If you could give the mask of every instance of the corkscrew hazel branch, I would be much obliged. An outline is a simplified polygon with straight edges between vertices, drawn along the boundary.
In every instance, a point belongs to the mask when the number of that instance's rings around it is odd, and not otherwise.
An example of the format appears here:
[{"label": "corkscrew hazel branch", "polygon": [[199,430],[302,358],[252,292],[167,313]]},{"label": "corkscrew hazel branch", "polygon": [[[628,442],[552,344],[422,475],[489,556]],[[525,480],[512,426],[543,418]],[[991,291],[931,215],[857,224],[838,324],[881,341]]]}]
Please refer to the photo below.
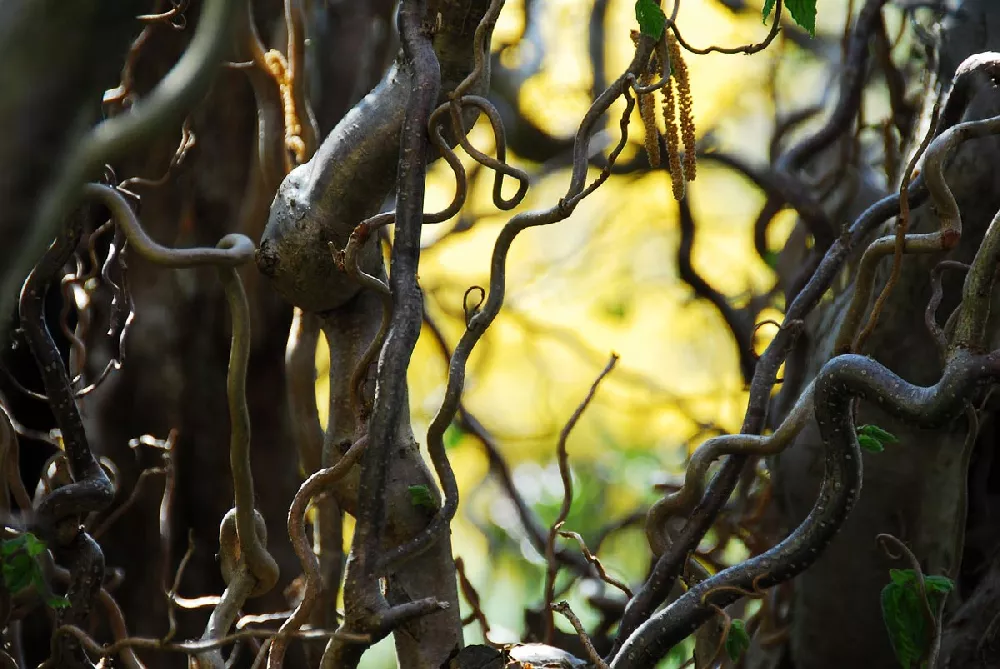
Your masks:
[{"label": "corkscrew hazel branch", "polygon": [[925,324],[938,350],[942,365],[947,358],[948,348],[948,341],[945,331],[937,322],[936,313],[943,297],[942,276],[945,270],[957,270],[968,273],[970,267],[964,263],[946,260],[938,263],[931,272],[931,282],[932,292],[925,310]]},{"label": "corkscrew hazel branch", "polygon": [[345,455],[333,466],[320,470],[308,477],[294,497],[288,513],[288,532],[294,549],[301,563],[305,577],[302,598],[290,617],[285,621],[271,645],[267,665],[268,669],[278,669],[282,667],[289,640],[309,618],[322,588],[323,580],[319,562],[307,537],[305,526],[305,515],[311,501],[343,477],[356,464],[368,443],[368,437],[364,436],[352,445]]},{"label": "corkscrew hazel branch", "polygon": [[[160,639],[137,637],[128,637],[109,644],[102,645],[91,637],[86,631],[77,626],[63,625],[55,630],[55,636],[71,636],[78,640],[89,653],[99,657],[107,657],[117,654],[124,648],[131,648],[171,652],[195,656],[205,652],[217,650],[233,644],[241,640],[257,638],[268,638],[275,634],[274,630],[260,629],[250,629],[209,640],[196,640],[181,642],[164,642]],[[318,639],[341,638],[359,643],[369,641],[369,636],[322,630],[298,633],[297,638],[308,639]],[[43,663],[39,669],[52,669],[52,663]]]},{"label": "corkscrew hazel branch", "polygon": [[[705,48],[698,48],[691,45],[684,40],[675,21],[671,19],[668,23],[668,30],[672,31],[681,47],[690,52],[696,54],[703,55],[715,52],[725,54],[743,54],[748,55],[760,52],[768,47],[777,36],[782,26],[781,21],[784,0],[776,0],[774,11],[772,19],[772,26],[762,42],[736,47],[722,47],[713,45]],[[679,6],[679,0],[675,0],[675,7]]]},{"label": "corkscrew hazel branch", "polygon": [[[931,116],[931,120],[926,133],[907,165],[899,187],[900,199],[900,213],[897,219],[896,226],[892,268],[888,279],[875,302],[868,320],[851,347],[853,352],[860,352],[876,326],[882,310],[899,278],[902,270],[902,257],[905,251],[906,237],[910,223],[910,210],[908,196],[908,187],[912,180],[917,162],[927,149],[936,133],[941,104],[939,98],[935,103]],[[946,231],[942,229],[942,244],[957,243],[957,238],[953,243],[951,238],[944,236]],[[891,58],[886,54],[886,58],[891,68]],[[884,27],[877,34],[884,36]],[[854,297],[856,299],[859,294],[856,290]]]},{"label": "corkscrew hazel branch", "polygon": [[595,648],[581,621],[572,610],[567,601],[561,601],[552,605],[551,609],[567,618],[573,626],[591,661],[597,669],[608,669],[608,665],[604,662]]},{"label": "corkscrew hazel branch", "polygon": [[232,332],[227,391],[231,427],[230,458],[234,489],[234,507],[223,520],[219,538],[226,532],[226,524],[231,524],[236,543],[220,547],[224,578],[226,578],[226,563],[235,559],[240,564],[246,564],[256,582],[249,596],[259,596],[271,590],[277,582],[279,572],[277,563],[266,549],[266,527],[262,517],[255,507],[252,473],[250,463],[250,419],[246,395],[246,379],[251,341],[249,328],[250,318],[249,304],[241,280],[233,267],[220,267],[219,276],[225,290],[232,321]]},{"label": "corkscrew hazel branch", "polygon": [[[254,252],[254,245],[246,236],[235,234],[226,235],[215,248],[172,249],[158,244],[146,234],[125,198],[116,189],[98,184],[90,184],[84,187],[85,194],[102,202],[111,211],[116,222],[124,231],[132,247],[147,260],[170,267],[216,266],[225,291],[232,320],[232,334],[227,382],[227,394],[231,425],[230,458],[234,487],[234,506],[220,523],[220,562],[227,589],[211,617],[202,639],[209,639],[224,635],[234,622],[238,611],[248,597],[262,594],[272,589],[278,578],[278,565],[266,549],[266,528],[261,515],[255,509],[252,474],[249,461],[250,421],[246,395],[246,378],[250,347],[249,306],[243,286],[235,268],[250,261]],[[221,655],[213,651],[202,658],[212,666],[221,664]]]},{"label": "corkscrew hazel branch", "polygon": [[[468,622],[477,621],[480,627],[485,643],[493,647],[499,647],[489,639],[490,627],[488,620],[482,609],[480,597],[474,586],[467,576],[464,563],[461,557],[455,557],[456,572],[458,573],[460,590],[472,610],[468,617]],[[468,624],[464,619],[463,625]]]},{"label": "corkscrew hazel branch", "polygon": [[285,352],[285,373],[287,381],[286,397],[289,413],[292,418],[293,426],[300,464],[307,475],[318,470],[321,465],[323,434],[319,417],[315,391],[316,373],[315,357],[320,335],[320,320],[314,315],[295,307]]},{"label": "corkscrew hazel branch", "polygon": [[[803,196],[803,201],[794,205],[797,210],[808,210],[813,214],[804,220],[821,252],[836,241],[835,229],[809,189],[803,185],[797,173],[815,156],[828,148],[842,136],[857,114],[866,80],[867,68],[870,55],[870,38],[880,24],[881,18],[880,13],[887,0],[867,0],[859,13],[849,40],[843,72],[841,90],[835,106],[827,121],[820,129],[792,147],[776,161],[776,172],[784,178],[797,182],[800,186],[787,189],[790,193]],[[770,219],[780,210],[777,206],[762,210],[762,216],[754,225],[759,234],[765,236]]]},{"label": "corkscrew hazel branch", "polygon": [[[986,326],[990,315],[992,296],[1000,254],[1000,210],[992,220],[967,274],[962,293],[962,301],[957,310],[957,318],[951,345],[960,349],[983,351],[988,343]],[[996,119],[1000,123],[1000,118]]]},{"label": "corkscrew hazel branch", "polygon": [[[51,546],[55,554],[69,565],[71,577],[66,596],[70,605],[58,610],[56,616],[58,624],[84,624],[87,620],[96,594],[104,575],[104,557],[99,546],[80,525],[81,518],[90,513],[104,510],[114,500],[114,485],[91,450],[67,371],[44,318],[44,301],[48,290],[58,279],[65,264],[76,250],[82,231],[82,220],[76,216],[64,227],[29,275],[22,288],[18,310],[22,328],[41,376],[50,407],[62,437],[64,453],[69,469],[69,482],[45,495],[37,506],[34,521],[38,532]],[[89,664],[78,643],[72,639],[53,640],[53,653],[56,660],[69,667],[85,667]]]},{"label": "corkscrew hazel branch", "polygon": [[654,555],[660,555],[668,548],[671,542],[667,532],[667,522],[672,518],[682,516],[691,512],[704,495],[705,477],[711,464],[724,456],[737,454],[758,456],[773,455],[782,452],[801,431],[813,413],[814,391],[815,386],[812,382],[802,393],[792,410],[774,433],[766,436],[747,434],[736,434],[717,436],[703,443],[692,456],[685,472],[684,484],[680,489],[663,497],[653,504],[647,515],[646,534]]},{"label": "corkscrew hazel branch", "polygon": [[[529,177],[524,171],[506,163],[506,140],[504,127],[499,112],[486,98],[474,95],[466,95],[459,98],[455,96],[448,106],[452,121],[452,126],[462,148],[475,160],[495,173],[494,185],[492,193],[494,205],[504,211],[512,209],[520,203],[526,194],[529,184]],[[474,147],[464,132],[460,132],[462,112],[467,104],[477,108],[488,118],[494,135],[497,155],[495,159]],[[518,180],[518,190],[509,200],[502,197],[503,176],[509,176]]]},{"label": "corkscrew hazel branch", "polygon": [[[519,519],[531,543],[540,554],[545,552],[545,540],[544,529],[528,503],[518,491],[513,479],[513,475],[494,438],[482,423],[460,402],[458,406],[456,419],[459,426],[474,437],[482,444],[492,472],[516,510]],[[437,322],[428,314],[425,306],[424,322],[447,363],[452,359],[452,353]],[[559,549],[556,556],[579,575],[587,576],[589,572],[588,564],[578,553]]]},{"label": "corkscrew hazel branch", "polygon": [[447,458],[443,435],[456,414],[464,384],[466,363],[473,349],[499,312],[504,300],[507,253],[517,235],[528,228],[556,223],[569,217],[581,199],[604,181],[610,173],[610,166],[590,187],[586,186],[589,141],[599,119],[620,96],[625,95],[627,99],[626,115],[622,123],[623,133],[621,147],[627,138],[627,119],[635,102],[627,90],[637,75],[646,68],[654,45],[651,39],[643,38],[637,48],[635,57],[625,72],[601,94],[585,115],[577,133],[574,148],[574,161],[570,184],[564,197],[557,205],[545,210],[527,212],[514,216],[502,229],[493,250],[489,293],[481,309],[472,316],[452,356],[444,399],[428,430],[427,439],[428,449],[445,492],[444,504],[427,528],[407,544],[391,550],[382,557],[382,565],[389,567],[428,548],[449,525],[458,505],[457,488]]},{"label": "corkscrew hazel branch", "polygon": [[365,272],[360,265],[360,252],[368,238],[370,228],[363,223],[351,233],[347,246],[343,252],[335,251],[331,241],[330,248],[335,262],[354,280],[364,287],[379,295],[382,311],[379,330],[367,347],[353,370],[350,382],[352,406],[359,421],[363,422],[371,414],[372,406],[366,406],[364,400],[363,385],[368,376],[369,367],[377,358],[388,335],[393,309],[393,299],[389,286],[379,278]]},{"label": "corkscrew hazel branch", "polygon": [[404,54],[413,71],[413,86],[406,108],[400,142],[400,163],[397,176],[396,232],[392,251],[390,285],[393,310],[377,374],[377,391],[369,427],[370,444],[362,456],[355,548],[357,567],[366,590],[376,586],[376,574],[384,573],[379,562],[385,515],[384,489],[390,458],[389,451],[399,415],[406,400],[406,368],[419,334],[422,317],[422,297],[417,278],[427,163],[428,127],[440,89],[441,75],[437,56],[428,37],[421,27],[425,3],[419,0],[404,0],[399,9],[399,25]]},{"label": "corkscrew hazel branch", "polygon": [[[560,530],[559,535],[565,538],[574,540],[577,544],[581,552],[589,563],[594,567],[602,581],[618,589],[630,599],[633,595],[631,589],[623,582],[609,575],[599,559],[587,546],[583,538],[579,533],[575,532]],[[631,520],[631,516],[627,516],[625,520]],[[597,541],[596,546],[600,546],[600,541]],[[613,524],[620,525],[620,521]]]},{"label": "corkscrew hazel branch", "polygon": [[862,482],[861,455],[850,406],[857,397],[873,402],[883,410],[915,425],[926,427],[938,427],[959,413],[972,393],[984,383],[1000,380],[1000,350],[984,356],[959,348],[952,354],[938,383],[929,387],[913,386],[871,358],[850,354],[838,356],[827,363],[816,378],[814,395],[815,413],[825,451],[825,472],[819,496],[809,516],[784,540],[763,554],[723,571],[691,588],[687,593],[643,624],[625,642],[612,663],[613,669],[634,669],[650,667],[674,645],[689,634],[712,614],[706,604],[725,606],[740,596],[734,588],[767,588],[796,576],[813,563],[839,530],[856,501]]},{"label": "corkscrew hazel branch", "polygon": [[[649,578],[630,603],[621,624],[614,651],[618,651],[624,642],[664,599],[674,583],[688,551],[698,544],[736,485],[747,458],[740,454],[726,459],[702,500],[692,513],[676,540],[658,560]],[[871,205],[826,251],[804,285],[796,291],[786,311],[785,324],[802,319],[814,309],[854,249],[875,227],[900,211],[900,194],[892,194]],[[742,433],[757,433],[762,429],[767,407],[778,370],[798,334],[796,329],[782,327],[758,361],[750,389],[750,396]],[[820,150],[836,137],[837,119],[845,119],[850,100],[856,93],[850,77],[834,114],[822,129],[789,152],[785,160],[793,164],[803,159],[811,151]],[[978,61],[993,62],[991,58],[972,57],[961,66],[941,115],[940,128],[946,129],[956,125],[969,98],[972,73]],[[879,0],[869,0],[858,19],[849,63],[865,58],[857,49],[868,47],[862,36],[873,18],[870,12],[880,6]],[[919,206],[927,199],[929,189],[923,173],[907,189],[910,206]],[[933,186],[936,196],[944,205],[945,215],[949,213],[947,184],[939,180]],[[951,140],[960,143],[969,137],[958,134]],[[850,69],[857,75],[856,65]]]},{"label": "corkscrew hazel branch", "polygon": [[[971,121],[954,126],[946,130],[931,142],[926,152],[922,173],[940,224],[939,232],[926,234],[907,234],[903,239],[903,253],[931,253],[954,248],[962,234],[961,214],[944,174],[944,162],[954,151],[958,145],[968,139],[1000,133],[1000,115],[985,120]],[[877,261],[896,251],[897,240],[894,234],[876,240],[867,248],[862,259],[851,304],[839,331],[835,350],[843,352],[851,348],[855,333],[871,293]]]},{"label": "corkscrew hazel branch", "polygon": [[[675,543],[660,557],[647,583],[630,603],[615,643],[617,649],[628,635],[663,601],[676,579],[684,556],[691,547],[697,545],[737,483],[746,458],[738,455],[727,459],[709,488],[705,497],[690,517]],[[875,227],[900,211],[900,194],[883,197],[863,212],[845,234],[838,237],[826,251],[803,285],[795,290],[785,316],[785,324],[803,318],[814,309],[854,249]],[[869,0],[858,17],[849,57],[854,78],[849,78],[833,115],[820,131],[792,149],[784,159],[790,166],[800,162],[812,152],[821,150],[836,138],[840,122],[849,117],[850,100],[856,95],[854,80],[862,69],[857,63],[863,61],[867,43],[864,37],[880,5],[880,0]],[[777,372],[798,333],[794,329],[782,328],[760,357],[750,388],[750,398],[742,432],[755,434],[761,430]],[[940,129],[950,128],[958,123],[970,95],[972,75],[978,61],[995,62],[990,53],[969,59],[959,68],[953,87],[941,115]],[[919,207],[929,195],[923,172],[907,189],[910,206]],[[947,184],[933,184],[937,198],[948,198]],[[960,143],[969,137],[959,133],[951,140]],[[991,73],[999,66],[991,64],[986,66]],[[946,200],[942,200],[946,216],[949,211]]]}]

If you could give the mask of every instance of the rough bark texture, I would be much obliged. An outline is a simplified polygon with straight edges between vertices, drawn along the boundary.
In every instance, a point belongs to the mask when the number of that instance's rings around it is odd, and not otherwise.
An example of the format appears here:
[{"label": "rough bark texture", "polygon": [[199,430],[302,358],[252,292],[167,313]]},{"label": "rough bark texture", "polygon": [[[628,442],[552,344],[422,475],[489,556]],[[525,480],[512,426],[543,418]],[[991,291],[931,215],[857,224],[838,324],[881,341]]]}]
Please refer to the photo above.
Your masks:
[{"label": "rough bark texture", "polygon": [[[974,588],[995,588],[990,576],[968,573],[968,564],[962,565],[963,555],[981,560],[995,549],[995,533],[978,537],[970,529],[968,545],[963,546],[969,462],[962,452],[969,424],[963,419],[940,431],[917,430],[862,403],[857,422],[879,425],[899,436],[900,443],[879,454],[864,454],[864,485],[860,501],[838,537],[812,568],[796,580],[790,647],[792,662],[797,669],[897,666],[882,621],[879,594],[888,579],[888,569],[905,567],[887,558],[874,539],[878,533],[892,533],[906,542],[920,559],[926,574],[962,575],[960,590],[969,605],[990,601]],[[960,147],[945,172],[963,215],[963,238],[958,247],[948,253],[904,257],[902,273],[865,351],[912,383],[928,385],[936,381],[942,368],[938,353],[924,324],[924,310],[930,296],[930,270],[943,258],[970,262],[1000,204],[1000,173],[995,168],[1000,149],[998,138],[973,140]],[[811,507],[822,476],[821,446],[814,422],[802,432],[791,449],[777,459],[775,475],[789,527],[803,520]],[[1000,5],[976,0],[962,3],[962,9],[944,24],[940,79],[947,84],[958,64],[969,54],[1000,49]],[[838,328],[854,287],[848,284],[812,316],[804,343],[805,380],[811,379],[830,356]],[[983,81],[963,120],[989,117],[1000,113],[1000,96],[988,81]],[[939,319],[942,323],[960,299],[962,276],[946,276]],[[913,213],[911,231],[932,233],[939,223],[928,204]],[[984,463],[991,460],[995,443],[987,429],[980,437],[973,457]],[[889,274],[891,258],[881,264],[874,292],[877,296]],[[968,519],[990,513],[970,498]],[[996,666],[996,655],[984,665],[959,661],[946,666]],[[947,642],[944,656],[959,651]],[[970,616],[966,613],[962,629],[968,633]],[[989,622],[975,626],[980,632]],[[891,230],[891,222],[879,234]]]}]

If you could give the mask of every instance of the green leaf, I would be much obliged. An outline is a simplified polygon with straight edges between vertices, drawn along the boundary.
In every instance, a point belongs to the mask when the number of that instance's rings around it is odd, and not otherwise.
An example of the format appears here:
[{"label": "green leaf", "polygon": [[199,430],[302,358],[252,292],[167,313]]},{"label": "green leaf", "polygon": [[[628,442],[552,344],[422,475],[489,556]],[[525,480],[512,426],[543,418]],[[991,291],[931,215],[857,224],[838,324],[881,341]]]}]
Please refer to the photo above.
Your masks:
[{"label": "green leaf", "polygon": [[25,547],[27,534],[23,534],[12,539],[0,542],[0,556],[7,557],[15,553]]},{"label": "green leaf", "polygon": [[4,559],[2,566],[2,575],[5,587],[12,593],[16,593],[30,586],[35,578],[35,572],[39,569],[35,560],[25,553],[18,553]]},{"label": "green leaf", "polygon": [[732,619],[725,643],[726,652],[732,661],[735,663],[750,646],[750,638],[745,627],[744,621],[740,619]]},{"label": "green leaf", "polygon": [[436,510],[437,506],[428,485],[423,484],[419,485],[413,485],[408,487],[411,502],[413,506],[427,508],[431,510]]},{"label": "green leaf", "polygon": [[666,17],[662,9],[658,0],[636,0],[635,7],[635,14],[642,34],[649,36],[658,41],[662,37],[666,24]]},{"label": "green leaf", "polygon": [[940,593],[944,594],[949,592],[954,589],[955,585],[953,581],[945,576],[934,575],[932,576],[925,576],[924,580],[926,591],[933,593]]},{"label": "green leaf", "polygon": [[69,600],[65,597],[61,596],[53,596],[46,599],[46,603],[50,608],[57,609],[67,608],[70,604]]},{"label": "green leaf", "polygon": [[859,445],[866,451],[878,453],[883,451],[886,444],[897,443],[898,439],[895,435],[875,425],[862,425],[856,429]]},{"label": "green leaf", "polygon": [[32,557],[35,557],[45,552],[46,548],[46,544],[31,533],[26,533],[22,535],[25,539],[25,545],[28,555]]},{"label": "green leaf", "polygon": [[916,572],[912,569],[889,569],[891,582],[902,586],[906,586],[910,584],[915,584],[916,580]]},{"label": "green leaf", "polygon": [[[883,617],[895,655],[902,666],[908,669],[927,655],[931,640],[925,616],[925,604],[920,594],[917,573],[912,569],[890,569],[890,581],[882,591],[882,607]],[[932,611],[937,611],[942,600],[954,587],[954,582],[945,576],[924,576],[924,585],[928,602]]]},{"label": "green leaf", "polygon": [[762,15],[763,21],[766,24],[768,18],[773,10],[775,4],[775,0],[765,0],[762,11]]},{"label": "green leaf", "polygon": [[883,444],[898,443],[898,438],[893,434],[875,425],[862,425],[857,430],[858,434],[870,436],[878,440]]},{"label": "green leaf", "polygon": [[46,551],[46,544],[30,532],[26,532],[14,538],[0,542],[0,556],[4,557],[8,557],[21,550],[25,550],[30,556],[34,557],[40,555]]},{"label": "green leaf", "polygon": [[777,251],[769,250],[762,256],[762,259],[768,267],[773,270],[777,268],[777,264],[779,259],[779,254]]},{"label": "green leaf", "polygon": [[465,433],[457,424],[451,423],[446,430],[443,436],[444,447],[448,450],[450,450],[461,443]]},{"label": "green leaf", "polygon": [[785,0],[785,6],[794,21],[808,32],[811,36],[815,36],[816,4],[817,0]]},{"label": "green leaf", "polygon": [[880,453],[884,451],[884,446],[879,440],[867,435],[858,435],[858,441],[861,448],[869,452]]},{"label": "green leaf", "polygon": [[920,660],[923,648],[927,642],[924,620],[919,597],[913,588],[892,581],[883,588],[881,595],[882,614],[894,653],[901,666],[908,669]]}]

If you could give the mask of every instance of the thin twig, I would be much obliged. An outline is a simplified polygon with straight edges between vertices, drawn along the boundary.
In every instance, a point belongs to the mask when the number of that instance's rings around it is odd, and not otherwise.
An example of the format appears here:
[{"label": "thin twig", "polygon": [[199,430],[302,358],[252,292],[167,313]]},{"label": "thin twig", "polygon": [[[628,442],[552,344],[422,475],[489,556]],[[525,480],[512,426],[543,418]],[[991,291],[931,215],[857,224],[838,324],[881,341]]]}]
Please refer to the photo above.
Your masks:
[{"label": "thin twig", "polygon": [[543,609],[546,613],[545,642],[551,644],[554,631],[552,608],[558,564],[555,558],[555,550],[556,538],[561,527],[566,521],[572,506],[573,488],[567,448],[567,442],[569,435],[593,399],[600,384],[614,368],[620,357],[614,352],[606,365],[592,384],[586,396],[576,409],[561,431],[557,447],[557,456],[564,492],[560,511],[549,532],[546,550],[547,571]]}]

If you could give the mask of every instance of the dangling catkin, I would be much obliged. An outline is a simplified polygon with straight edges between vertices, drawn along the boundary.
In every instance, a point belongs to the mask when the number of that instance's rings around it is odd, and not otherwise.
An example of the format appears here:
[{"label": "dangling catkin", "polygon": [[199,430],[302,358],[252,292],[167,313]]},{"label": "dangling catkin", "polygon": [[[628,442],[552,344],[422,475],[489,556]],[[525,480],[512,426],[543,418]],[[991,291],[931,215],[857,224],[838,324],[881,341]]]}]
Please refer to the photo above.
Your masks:
[{"label": "dangling catkin", "polygon": [[671,80],[662,88],[662,108],[666,131],[665,135],[669,165],[674,197],[678,201],[682,200],[685,194],[685,182],[679,152],[679,137],[677,124],[675,118],[675,105],[672,82]]},{"label": "dangling catkin", "polygon": [[694,181],[696,176],[696,137],[692,111],[692,99],[687,66],[683,59],[682,52],[674,34],[666,30],[666,39],[673,71],[672,75],[676,82],[679,105],[679,117],[684,149],[684,176],[686,181]]},{"label": "dangling catkin", "polygon": [[[657,128],[655,98],[652,93],[640,93],[637,95],[639,111],[645,130],[645,147],[651,167],[656,168],[660,166],[661,160],[659,141],[659,132]],[[641,86],[649,86],[654,78],[648,73],[644,73],[640,78],[639,82]]]},{"label": "dangling catkin", "polygon": [[[651,167],[656,168],[660,166],[661,162],[659,139],[659,133],[656,122],[656,114],[654,93],[637,93],[638,110],[645,130],[644,145]],[[653,82],[653,73],[658,67],[655,54],[649,65],[649,69],[641,74],[638,81],[639,87],[649,87]],[[634,44],[638,46],[640,35],[638,31],[632,30],[630,35]]]}]

